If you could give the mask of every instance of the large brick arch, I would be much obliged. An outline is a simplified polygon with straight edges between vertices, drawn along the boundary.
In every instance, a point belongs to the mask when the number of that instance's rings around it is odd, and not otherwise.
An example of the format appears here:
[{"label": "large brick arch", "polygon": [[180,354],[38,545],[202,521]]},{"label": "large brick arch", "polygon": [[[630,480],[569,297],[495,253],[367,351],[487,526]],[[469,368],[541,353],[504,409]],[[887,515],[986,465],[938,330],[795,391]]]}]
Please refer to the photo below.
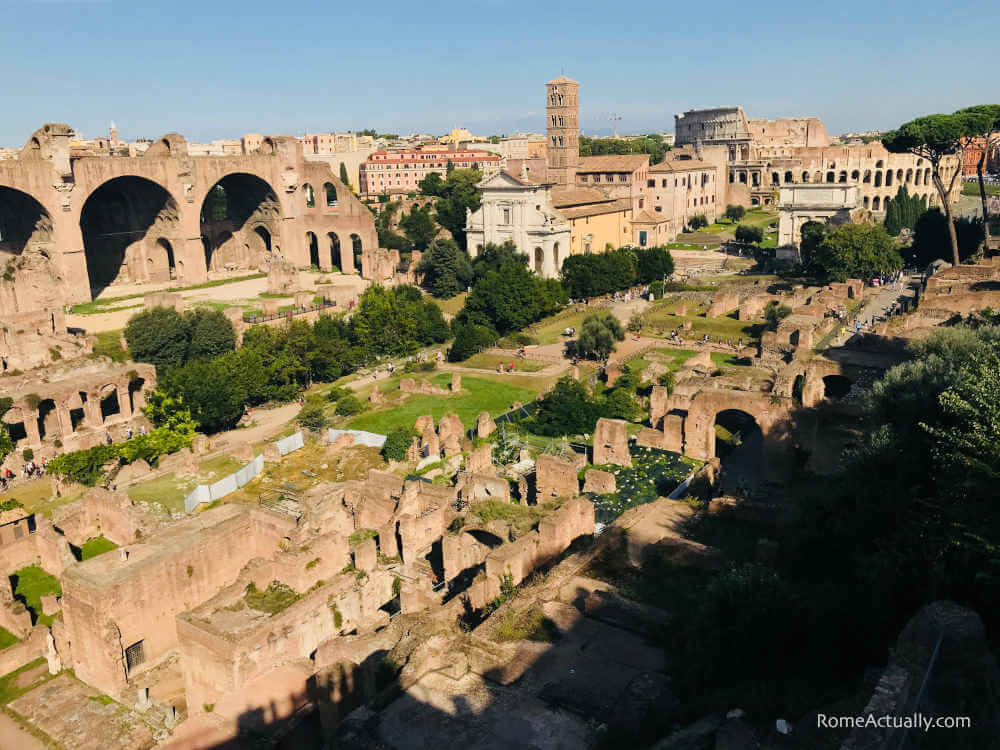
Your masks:
[{"label": "large brick arch", "polygon": [[[346,273],[354,270],[349,238],[357,234],[365,248],[378,247],[373,215],[339,179],[328,163],[306,161],[296,140],[287,136],[267,136],[258,153],[225,157],[189,156],[185,137],[172,132],[155,141],[142,157],[98,156],[73,157],[70,146],[73,130],[66,124],[50,123],[37,130],[28,140],[18,159],[0,162],[0,185],[31,196],[51,218],[51,274],[65,280],[65,290],[59,292],[59,303],[83,302],[92,299],[81,220],[85,204],[95,192],[115,178],[130,177],[153,182],[169,194],[176,205],[176,231],[168,245],[177,264],[183,266],[183,276],[177,283],[189,284],[202,282],[208,277],[200,218],[206,195],[220,180],[231,174],[249,174],[270,186],[280,212],[280,220],[267,229],[271,242],[285,258],[300,266],[308,265],[307,231],[325,239],[333,232],[340,240],[342,270]],[[0,294],[0,315],[29,309],[12,294]],[[302,186],[307,183],[322,191],[314,206],[306,206]],[[328,183],[336,189],[337,201],[327,202],[321,188]],[[268,222],[251,223],[249,232]]]},{"label": "large brick arch", "polygon": [[705,460],[715,457],[715,421],[718,413],[729,410],[743,411],[753,417],[762,431],[764,438],[765,456],[771,453],[781,438],[776,427],[786,423],[789,413],[789,400],[762,393],[730,390],[703,390],[693,397],[684,424],[684,451],[686,455]]}]

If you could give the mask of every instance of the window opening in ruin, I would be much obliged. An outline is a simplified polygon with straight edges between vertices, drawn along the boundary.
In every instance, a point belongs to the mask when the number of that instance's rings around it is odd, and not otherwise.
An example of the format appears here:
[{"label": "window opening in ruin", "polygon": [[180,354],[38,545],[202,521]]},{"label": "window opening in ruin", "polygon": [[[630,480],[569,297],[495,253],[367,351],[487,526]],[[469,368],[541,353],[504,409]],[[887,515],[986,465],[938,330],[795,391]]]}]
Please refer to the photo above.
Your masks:
[{"label": "window opening in ruin", "polygon": [[108,394],[101,398],[100,405],[102,420],[106,420],[112,416],[120,413],[120,405],[118,400],[117,389],[112,388]]},{"label": "window opening in ruin", "polygon": [[341,247],[339,237],[333,232],[329,232],[328,236],[330,251],[331,266],[334,268],[341,268],[342,263],[341,254]]},{"label": "window opening in ruin", "polygon": [[71,430],[75,432],[84,421],[85,419],[85,413],[83,408],[78,408],[69,410],[71,426]]},{"label": "window opening in ruin", "polygon": [[305,197],[306,208],[315,208],[315,197],[314,192],[312,187],[309,183],[305,183],[303,188]]},{"label": "window opening in ruin", "polygon": [[361,259],[363,252],[362,241],[359,235],[353,233],[351,236],[353,256],[356,270],[361,268]]},{"label": "window opening in ruin", "polygon": [[823,377],[824,389],[824,394],[826,398],[833,400],[841,399],[849,394],[852,386],[850,379],[845,376],[839,375],[829,375]]},{"label": "window opening in ruin", "polygon": [[320,264],[318,241],[314,232],[306,232],[306,239],[309,250],[309,262],[311,267],[319,268]]},{"label": "window opening in ruin", "polygon": [[[53,399],[49,398],[43,400],[39,403],[38,410],[37,426],[40,438],[44,440],[49,432],[47,428],[58,427],[57,417],[55,413],[55,404]],[[52,424],[54,420],[57,424]]]},{"label": "window opening in ruin", "polygon": [[534,252],[535,260],[535,269],[536,273],[541,274],[542,272],[544,261],[544,253],[541,247],[536,247]]},{"label": "window opening in ruin", "polygon": [[338,205],[338,200],[336,188],[332,183],[325,183],[324,187],[327,207],[334,207]]},{"label": "window opening in ruin", "polygon": [[140,640],[125,649],[127,673],[131,673],[137,667],[145,662],[144,646],[144,642]]},{"label": "window opening in ruin", "polygon": [[26,439],[27,435],[24,424],[23,422],[16,422],[7,424],[8,433],[12,441],[16,444],[20,441]]}]

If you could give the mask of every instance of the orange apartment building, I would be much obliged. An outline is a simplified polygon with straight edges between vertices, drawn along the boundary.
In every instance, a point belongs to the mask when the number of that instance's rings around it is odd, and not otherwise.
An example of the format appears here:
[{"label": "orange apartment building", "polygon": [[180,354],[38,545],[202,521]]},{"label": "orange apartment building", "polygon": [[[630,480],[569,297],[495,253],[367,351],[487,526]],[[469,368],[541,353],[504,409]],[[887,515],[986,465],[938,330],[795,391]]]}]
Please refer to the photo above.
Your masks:
[{"label": "orange apartment building", "polygon": [[445,176],[449,161],[456,168],[478,168],[485,180],[500,172],[503,160],[500,156],[482,149],[454,149],[429,147],[424,149],[382,150],[373,152],[360,166],[359,189],[363,196],[406,193],[418,190],[418,184],[433,171]]}]

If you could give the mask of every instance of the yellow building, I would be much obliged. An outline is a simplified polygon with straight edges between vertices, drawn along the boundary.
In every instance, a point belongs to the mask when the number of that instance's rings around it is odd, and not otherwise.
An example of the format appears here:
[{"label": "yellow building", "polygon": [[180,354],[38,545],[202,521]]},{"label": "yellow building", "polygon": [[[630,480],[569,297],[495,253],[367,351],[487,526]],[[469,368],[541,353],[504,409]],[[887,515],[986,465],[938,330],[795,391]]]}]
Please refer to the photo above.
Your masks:
[{"label": "yellow building", "polygon": [[628,198],[612,198],[603,192],[593,188],[553,188],[552,193],[552,202],[555,209],[569,222],[571,230],[570,245],[570,254],[586,254],[605,251],[609,245],[614,249],[632,243],[631,234],[632,201]]}]

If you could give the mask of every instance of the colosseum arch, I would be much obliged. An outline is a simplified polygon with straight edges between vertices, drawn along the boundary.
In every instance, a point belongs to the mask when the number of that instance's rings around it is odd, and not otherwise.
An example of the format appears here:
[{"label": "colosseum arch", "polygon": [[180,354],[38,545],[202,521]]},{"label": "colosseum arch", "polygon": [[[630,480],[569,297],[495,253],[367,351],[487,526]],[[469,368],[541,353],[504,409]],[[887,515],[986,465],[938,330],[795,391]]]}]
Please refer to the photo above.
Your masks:
[{"label": "colosseum arch", "polygon": [[318,239],[315,233],[311,231],[306,231],[306,242],[309,252],[309,263],[311,267],[319,268],[321,264],[320,259]]},{"label": "colosseum arch", "polygon": [[281,207],[275,192],[265,180],[249,173],[231,173],[216,182],[206,194],[202,204],[200,216],[202,241],[205,249],[206,270],[213,271],[229,269],[247,269],[259,267],[269,255],[280,251]]},{"label": "colosseum arch", "polygon": [[324,185],[324,192],[326,204],[327,207],[336,207],[338,204],[338,197],[336,188],[334,184],[330,182],[326,182]]},{"label": "colosseum arch", "polygon": [[347,267],[342,256],[343,250],[342,244],[337,234],[331,231],[327,235],[329,243],[330,263],[330,268],[339,268],[342,270]]},{"label": "colosseum arch", "polygon": [[38,200],[27,193],[8,187],[0,186],[0,262],[5,262],[11,256],[20,256],[26,251],[37,251],[50,254],[53,238],[53,223],[50,215]]},{"label": "colosseum arch", "polygon": [[880,196],[875,196],[872,200],[872,211],[880,211]]},{"label": "colosseum arch", "polygon": [[874,181],[874,187],[881,187],[883,182],[883,175],[881,171],[876,171]]},{"label": "colosseum arch", "polygon": [[787,183],[792,183],[793,181],[793,173],[790,171],[786,171],[784,174],[784,182]]},{"label": "colosseum arch", "polygon": [[163,186],[149,179],[135,176],[122,176],[106,181],[91,192],[83,205],[80,221],[86,265],[92,296],[96,297],[109,286],[118,283],[159,281],[169,279],[169,257],[159,239],[165,239],[170,248],[183,241],[177,202]]}]

